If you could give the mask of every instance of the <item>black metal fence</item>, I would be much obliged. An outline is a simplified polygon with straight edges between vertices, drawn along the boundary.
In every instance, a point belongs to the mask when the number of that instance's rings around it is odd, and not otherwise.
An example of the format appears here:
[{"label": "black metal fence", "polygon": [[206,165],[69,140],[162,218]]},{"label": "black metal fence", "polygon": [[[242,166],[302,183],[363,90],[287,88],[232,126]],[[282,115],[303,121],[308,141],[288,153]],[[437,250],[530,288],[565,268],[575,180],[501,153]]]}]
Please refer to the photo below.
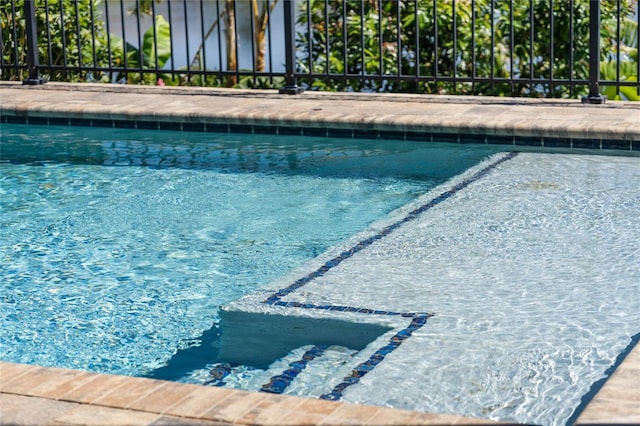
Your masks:
[{"label": "black metal fence", "polygon": [[47,80],[169,85],[187,85],[252,88],[277,88],[285,94],[309,90],[363,91],[545,97],[582,97],[585,101],[599,103],[606,98],[640,100],[638,46],[640,37],[637,0],[393,0],[101,0],[4,0],[0,5],[2,22],[0,71],[2,80],[21,80],[26,84],[40,84]]}]

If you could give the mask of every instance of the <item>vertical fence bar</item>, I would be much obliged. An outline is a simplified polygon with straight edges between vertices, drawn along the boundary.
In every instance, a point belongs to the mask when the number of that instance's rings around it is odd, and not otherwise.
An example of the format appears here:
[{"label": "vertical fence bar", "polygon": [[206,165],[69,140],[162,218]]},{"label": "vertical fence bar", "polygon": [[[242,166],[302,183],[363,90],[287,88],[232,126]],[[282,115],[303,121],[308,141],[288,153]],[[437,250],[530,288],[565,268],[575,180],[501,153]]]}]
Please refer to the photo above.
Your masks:
[{"label": "vertical fence bar", "polygon": [[16,76],[21,76],[20,65],[20,56],[18,39],[17,26],[18,19],[17,18],[17,13],[15,0],[12,0],[11,5],[11,12],[12,24],[11,31],[12,29],[13,53],[13,63],[14,67],[12,75]]},{"label": "vertical fence bar", "polygon": [[[151,26],[152,30],[154,47],[153,50],[153,58],[149,58],[149,60],[153,60],[154,68],[156,68],[155,83],[156,85],[160,85],[160,75],[158,71],[157,71],[159,59],[158,56],[158,37],[156,23],[156,14],[154,2],[151,2],[150,7],[151,5]],[[142,44],[140,47],[140,51],[142,51]]]},{"label": "vertical fence bar", "polygon": [[366,72],[365,51],[364,47],[365,45],[365,41],[364,28],[365,24],[364,17],[365,16],[364,1],[360,0],[360,53],[361,67],[360,74],[364,80]]},{"label": "vertical fence bar", "polygon": [[[219,23],[216,27],[217,27],[218,54],[218,66],[220,70],[224,70],[223,63],[223,59],[222,54],[223,50],[222,45],[222,34],[221,29],[222,25],[220,22],[223,18],[224,9],[221,13],[219,0],[216,0],[216,16]],[[220,80],[222,81],[223,77],[221,75]]]},{"label": "vertical fence bar", "polygon": [[514,9],[514,5],[512,0],[509,3],[509,65],[510,92],[510,96],[515,96],[515,64],[516,60],[515,43],[515,32]]},{"label": "vertical fence bar", "polygon": [[437,4],[436,0],[434,0],[433,3],[433,41],[434,47],[433,52],[433,67],[434,85],[434,89],[431,93],[438,93],[439,80],[438,79],[439,70],[438,63],[439,59],[438,44],[439,43],[438,36],[438,15]]},{"label": "vertical fence bar", "polygon": [[601,95],[599,91],[600,59],[600,5],[599,0],[590,0],[590,13],[589,36],[589,94],[582,98],[582,103],[593,104],[602,104],[606,102],[606,96]]},{"label": "vertical fence bar", "polygon": [[421,73],[420,66],[421,68],[420,39],[420,31],[419,12],[418,1],[414,0],[413,4],[415,15],[414,19],[415,43],[415,74],[416,82],[418,93],[422,93],[423,87],[419,80]]},{"label": "vertical fence bar", "polygon": [[471,94],[476,96],[476,84],[475,80],[477,76],[476,45],[476,34],[475,30],[476,24],[476,9],[475,0],[472,0],[471,3],[471,76],[472,80],[471,85]]},{"label": "vertical fence bar", "polygon": [[[640,48],[640,4],[636,5],[636,18],[638,21],[638,25],[635,27],[637,28],[636,35],[636,40],[638,40],[638,45],[636,46],[639,50]],[[637,75],[640,79],[640,56],[636,62],[636,77]],[[637,85],[636,93],[639,97],[640,95],[640,85]]]},{"label": "vertical fence bar", "polygon": [[[188,11],[187,0],[183,0],[183,14],[184,12],[183,20],[185,31],[185,39],[186,57],[187,79],[188,84],[191,85],[192,73],[191,73],[190,48],[189,37],[190,39],[189,29],[188,31],[189,26]],[[160,71],[157,59],[155,63],[156,73],[156,79],[159,80]],[[154,40],[156,47],[154,50],[157,52],[157,44],[157,40]],[[155,26],[155,20],[154,22],[154,28]],[[172,56],[174,56],[173,53],[172,51]]]},{"label": "vertical fence bar", "polygon": [[554,4],[553,0],[550,0],[549,3],[549,59],[550,66],[549,69],[549,81],[550,83],[549,88],[551,97],[554,97],[555,91],[555,87],[554,80],[555,76],[554,72],[555,62],[555,47],[554,49],[555,39],[554,41],[555,36],[554,25],[555,25],[554,18]]},{"label": "vertical fence bar", "polygon": [[452,10],[452,20],[453,18],[452,27],[452,44],[453,42],[452,51],[453,49],[452,72],[453,82],[451,91],[453,95],[457,94],[457,86],[458,88],[457,79],[457,70],[458,66],[457,61],[458,54],[457,45],[457,30],[456,1],[452,0],[451,4]]},{"label": "vertical fence bar", "polygon": [[[325,51],[325,74],[326,76],[325,81],[330,84],[331,80],[329,79],[329,75],[331,71],[330,61],[331,57],[330,29],[329,26],[329,7],[328,0],[325,0],[324,7],[324,17]],[[311,8],[309,0],[307,0],[307,8]]]},{"label": "vertical fence bar", "polygon": [[279,94],[288,94],[293,95],[302,93],[304,90],[298,86],[295,74],[296,66],[295,32],[295,7],[294,0],[284,0],[283,4],[284,16],[284,30],[285,52],[285,86],[279,90]]},{"label": "vertical fence bar", "polygon": [[66,34],[65,25],[65,19],[64,4],[62,1],[60,4],[60,20],[61,24],[60,29],[61,33],[60,33],[62,40],[62,52],[63,64],[62,73],[65,79],[67,79],[69,75],[68,73],[69,69],[68,63],[67,44],[68,38]]},{"label": "vertical fence bar", "polygon": [[[37,30],[35,8],[35,0],[25,0],[24,7],[27,50],[27,58],[28,78],[23,81],[23,85],[40,85],[46,83],[46,80],[39,76],[39,65],[37,39]],[[17,43],[17,40],[13,40]]]},{"label": "vertical fence bar", "polygon": [[[381,0],[378,0],[377,4],[378,20],[377,24],[378,40],[379,62],[379,75],[384,75],[385,72],[384,65],[383,51],[384,47],[384,38],[382,22],[383,21],[382,12],[382,5]],[[348,54],[346,50],[347,42],[346,13],[346,3],[345,3],[343,20],[345,23],[345,27],[343,32],[344,36],[345,54],[345,75],[347,72],[347,67],[346,67]],[[364,46],[360,46],[361,49],[364,49]]]},{"label": "vertical fence bar", "polygon": [[129,65],[128,56],[129,50],[127,44],[125,17],[124,2],[121,0],[119,6],[120,18],[120,22],[122,38],[123,62],[123,68],[124,70],[122,75],[125,83],[129,83]]},{"label": "vertical fence bar", "polygon": [[267,0],[265,7],[266,7],[267,19],[267,29],[266,27],[267,35],[267,50],[268,54],[269,68],[268,66],[270,76],[269,77],[270,84],[273,85],[273,69],[272,46],[272,38],[271,36],[272,32],[271,27],[272,29],[272,21],[271,17],[272,7],[269,0]]},{"label": "vertical fence bar", "polygon": [[574,72],[574,14],[574,0],[570,0],[569,5],[569,65],[569,77],[568,75],[569,83],[569,94],[571,98],[575,90],[573,82]]},{"label": "vertical fence bar", "polygon": [[[46,26],[47,44],[47,67],[50,71],[52,69],[53,63],[52,45],[51,30],[49,25]],[[50,18],[50,13],[49,4],[47,0],[45,0],[44,7],[45,5],[45,19],[48,23]]]},{"label": "vertical fence bar", "polygon": [[256,31],[258,31],[257,24],[259,23],[255,20],[259,18],[259,9],[258,5],[252,2],[250,6],[250,19],[249,17],[250,25],[250,33],[251,59],[252,81],[255,87],[257,83],[257,77],[256,75],[258,71],[257,64],[258,53],[257,52],[256,35]]},{"label": "vertical fence bar", "polygon": [[[96,26],[93,3],[90,8],[90,15],[91,37],[91,44],[92,68],[96,69],[98,66],[98,62],[96,46]],[[95,80],[96,71],[90,71],[91,80]]]},{"label": "vertical fence bar", "polygon": [[[204,72],[200,76],[200,85],[205,87],[206,83],[206,52],[205,39],[206,41],[205,20],[204,5],[203,0],[200,0],[200,18],[201,40],[201,50],[196,51],[198,63],[198,70]],[[194,56],[194,60],[196,59]]]},{"label": "vertical fence bar", "polygon": [[[111,37],[110,36],[107,40],[108,69],[109,82],[112,83],[114,80],[113,65],[113,61]],[[111,34],[110,19],[109,9],[108,5],[109,3],[108,1],[104,3],[105,11],[104,9],[105,22],[107,34]]]},{"label": "vertical fence bar", "polygon": [[75,2],[75,9],[74,7],[75,15],[76,44],[78,57],[77,61],[77,65],[79,69],[78,74],[81,75],[81,68],[83,68],[84,63],[82,49],[82,38],[80,24],[80,11],[79,7],[78,2]]},{"label": "vertical fence bar", "polygon": [[[140,74],[140,82],[143,83],[144,81],[144,77],[143,68],[145,68],[144,57],[143,44],[140,15],[143,13],[141,9],[139,0],[136,0],[135,5],[136,11],[135,15],[136,23],[136,32],[138,47],[137,56],[138,58],[137,63]],[[123,41],[126,43],[126,40]]]},{"label": "vertical fence bar", "polygon": [[[173,31],[172,8],[171,0],[167,0],[167,19],[169,26],[169,40],[171,56],[170,61],[171,66],[170,67],[170,71],[172,80],[176,78],[175,61],[173,57],[174,51],[175,53],[174,44]],[[156,63],[155,69],[156,75],[158,72],[157,65]],[[155,26],[155,21],[151,24]]]}]

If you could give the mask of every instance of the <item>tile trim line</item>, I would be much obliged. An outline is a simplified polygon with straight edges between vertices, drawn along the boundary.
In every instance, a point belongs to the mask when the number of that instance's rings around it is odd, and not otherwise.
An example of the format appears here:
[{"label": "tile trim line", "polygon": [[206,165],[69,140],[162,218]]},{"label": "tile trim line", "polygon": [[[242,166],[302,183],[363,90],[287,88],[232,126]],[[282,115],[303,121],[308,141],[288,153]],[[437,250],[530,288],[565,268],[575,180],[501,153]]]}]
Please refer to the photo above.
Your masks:
[{"label": "tile trim line", "polygon": [[[466,179],[422,205],[413,210],[397,221],[387,226],[377,233],[359,242],[339,255],[329,260],[325,264],[286,287],[278,290],[262,302],[266,304],[290,307],[296,307],[316,309],[325,309],[358,312],[363,310],[358,308],[340,307],[345,309],[335,309],[330,305],[323,307],[313,305],[299,304],[295,302],[281,302],[282,298],[292,293],[313,280],[324,275],[330,270],[370,245],[388,235],[404,224],[418,218],[421,214],[446,200],[478,180],[485,176],[501,164],[516,157],[519,153],[514,151],[507,153]],[[393,313],[384,315],[396,315]],[[399,313],[397,315],[408,315]],[[368,311],[363,313],[373,313]]]},{"label": "tile trim line", "polygon": [[171,121],[135,120],[100,118],[55,117],[20,115],[10,115],[5,113],[0,115],[0,123],[7,124],[38,125],[54,125],[74,127],[88,127],[101,128],[174,131],[206,133],[231,133],[289,135],[336,138],[382,140],[404,140],[430,142],[443,142],[463,144],[475,143],[480,144],[553,149],[584,149],[595,150],[640,151],[640,141],[621,139],[605,139],[586,136],[582,138],[538,136],[496,135],[465,133],[460,134],[410,130],[380,130],[348,128],[291,126],[274,124],[267,122],[256,124],[241,124],[217,122]]},{"label": "tile trim line", "polygon": [[348,312],[373,315],[398,316],[405,318],[411,318],[409,325],[396,333],[390,340],[388,344],[379,349],[366,361],[355,367],[349,376],[343,378],[342,382],[333,388],[331,392],[321,395],[320,399],[337,401],[341,399],[346,388],[359,382],[360,378],[372,371],[390,353],[396,349],[417,330],[423,327],[429,318],[435,315],[431,313],[397,312],[338,305],[317,305],[309,303],[292,302],[282,301],[283,297],[289,295],[315,279],[322,276],[330,270],[370,245],[388,235],[404,224],[417,218],[426,211],[450,198],[473,183],[481,179],[501,164],[516,157],[519,152],[510,152],[503,155],[469,177],[425,203],[411,211],[402,218],[384,228],[378,233],[359,242],[350,249],[331,259],[322,266],[286,287],[277,291],[261,302],[268,305],[289,308],[314,309],[342,312]]}]

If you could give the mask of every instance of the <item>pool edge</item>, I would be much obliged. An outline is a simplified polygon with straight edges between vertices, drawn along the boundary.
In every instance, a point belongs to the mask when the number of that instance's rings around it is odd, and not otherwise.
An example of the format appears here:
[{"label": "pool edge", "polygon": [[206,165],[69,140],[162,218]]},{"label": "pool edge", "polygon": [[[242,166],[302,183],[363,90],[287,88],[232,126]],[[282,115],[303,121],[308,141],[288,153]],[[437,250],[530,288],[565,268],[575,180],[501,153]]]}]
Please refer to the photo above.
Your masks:
[{"label": "pool edge", "polygon": [[488,420],[452,415],[422,413],[388,408],[314,399],[242,391],[156,380],[77,371],[73,370],[0,362],[0,410],[3,414],[1,424],[59,424],[95,424],[104,422],[110,424],[180,424],[225,425],[249,424],[258,425],[300,424],[360,424],[364,425],[389,424],[428,425],[457,424],[506,424]]},{"label": "pool edge", "polygon": [[640,152],[640,103],[614,102],[596,106],[585,106],[578,100],[523,99],[519,98],[442,97],[423,95],[331,93],[310,92],[297,96],[278,95],[275,91],[256,91],[197,88],[160,88],[145,86],[52,83],[37,87],[0,82],[0,116],[3,123],[71,125],[122,128],[264,134],[277,134],[374,139],[396,139],[466,143],[495,144],[522,148],[612,150],[618,152]]}]

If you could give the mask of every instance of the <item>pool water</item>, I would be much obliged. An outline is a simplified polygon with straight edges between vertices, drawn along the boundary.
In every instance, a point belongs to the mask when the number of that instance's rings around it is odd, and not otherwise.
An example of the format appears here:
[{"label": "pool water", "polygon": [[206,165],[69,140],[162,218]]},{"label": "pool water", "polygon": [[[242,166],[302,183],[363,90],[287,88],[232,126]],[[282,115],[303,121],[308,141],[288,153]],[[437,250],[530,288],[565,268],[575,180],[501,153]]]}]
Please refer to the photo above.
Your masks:
[{"label": "pool water", "polygon": [[[177,378],[211,363],[210,341],[217,339],[218,306],[236,299],[281,276],[425,192],[487,157],[496,149],[393,141],[334,140],[265,135],[198,134],[104,129],[3,125],[0,158],[0,360],[128,375]],[[191,354],[169,373],[162,373],[176,353]]]}]

